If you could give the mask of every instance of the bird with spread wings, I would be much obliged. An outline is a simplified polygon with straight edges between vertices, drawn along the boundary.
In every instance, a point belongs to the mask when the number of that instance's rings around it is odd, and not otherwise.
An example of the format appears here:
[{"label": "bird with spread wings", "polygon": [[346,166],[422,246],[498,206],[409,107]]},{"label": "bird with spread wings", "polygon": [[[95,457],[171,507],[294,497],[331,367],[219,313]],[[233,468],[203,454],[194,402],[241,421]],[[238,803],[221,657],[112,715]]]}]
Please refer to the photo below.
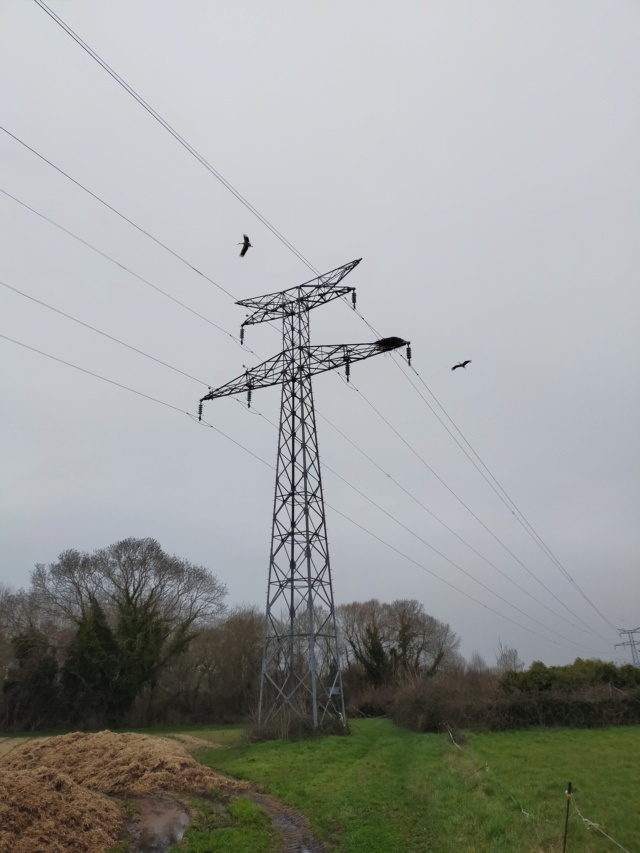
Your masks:
[{"label": "bird with spread wings", "polygon": [[471,361],[470,358],[466,360],[458,363],[454,365],[451,369],[453,371],[457,369],[458,368],[462,368],[466,369],[466,365],[472,362]]},{"label": "bird with spread wings", "polygon": [[249,249],[252,245],[250,242],[249,237],[245,234],[243,234],[243,242],[237,244],[243,246],[240,253],[240,257],[244,257]]}]

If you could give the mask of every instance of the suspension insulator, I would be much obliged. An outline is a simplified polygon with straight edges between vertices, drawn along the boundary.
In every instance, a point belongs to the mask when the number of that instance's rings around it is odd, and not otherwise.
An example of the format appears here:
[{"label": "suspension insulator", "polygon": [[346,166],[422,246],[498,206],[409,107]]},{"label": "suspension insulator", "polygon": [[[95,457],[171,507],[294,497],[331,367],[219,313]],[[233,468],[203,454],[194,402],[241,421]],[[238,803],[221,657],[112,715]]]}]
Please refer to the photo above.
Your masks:
[{"label": "suspension insulator", "polygon": [[204,403],[200,402],[198,408],[198,419],[200,423],[202,419],[203,408],[203,404]]},{"label": "suspension insulator", "polygon": [[247,405],[249,409],[251,405],[252,392],[252,389],[250,388],[248,389],[247,398]]},{"label": "suspension insulator", "polygon": [[244,326],[241,326],[240,331],[240,343],[243,344],[244,342],[245,329]]},{"label": "suspension insulator", "polygon": [[348,383],[350,380],[350,362],[347,360],[345,364],[345,367],[346,379]]},{"label": "suspension insulator", "polygon": [[408,343],[406,350],[406,356],[409,366],[411,366],[411,360],[412,356],[411,347]]},{"label": "suspension insulator", "polygon": [[356,292],[354,289],[351,293],[352,306],[355,311],[356,305]]}]

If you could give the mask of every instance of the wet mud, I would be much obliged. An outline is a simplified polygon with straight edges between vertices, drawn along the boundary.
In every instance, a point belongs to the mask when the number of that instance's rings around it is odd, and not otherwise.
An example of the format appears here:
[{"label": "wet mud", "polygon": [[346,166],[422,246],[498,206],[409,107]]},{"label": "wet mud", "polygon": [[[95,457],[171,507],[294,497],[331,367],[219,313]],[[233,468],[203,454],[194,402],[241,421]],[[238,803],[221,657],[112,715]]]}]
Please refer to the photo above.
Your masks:
[{"label": "wet mud", "polygon": [[283,844],[280,849],[280,853],[325,853],[325,848],[313,836],[309,823],[303,815],[272,797],[254,792],[250,792],[246,795],[267,812],[274,826],[278,828],[282,834]]},{"label": "wet mud", "polygon": [[190,822],[189,813],[183,804],[174,799],[163,794],[149,794],[128,800],[138,812],[131,820],[128,829],[132,840],[130,846],[131,853],[167,853],[171,846],[181,840]]},{"label": "wet mud", "polygon": [[[173,844],[181,840],[189,825],[190,821],[188,810],[182,803],[164,794],[152,794],[127,799],[137,813],[130,820],[127,828],[130,838],[130,853],[167,853]],[[325,853],[324,847],[314,838],[307,820],[304,816],[270,796],[254,792],[247,792],[246,796],[266,811],[275,827],[280,831],[283,840],[278,853]]]}]

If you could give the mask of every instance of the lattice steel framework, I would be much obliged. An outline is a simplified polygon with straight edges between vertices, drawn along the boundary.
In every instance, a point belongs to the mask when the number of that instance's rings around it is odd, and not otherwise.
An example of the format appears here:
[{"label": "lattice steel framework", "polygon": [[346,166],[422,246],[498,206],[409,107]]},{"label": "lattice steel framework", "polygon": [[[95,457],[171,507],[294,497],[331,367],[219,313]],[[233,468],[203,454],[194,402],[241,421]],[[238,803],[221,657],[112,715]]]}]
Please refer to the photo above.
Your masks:
[{"label": "lattice steel framework", "polygon": [[240,301],[236,304],[256,310],[244,321],[240,335],[243,340],[245,326],[281,319],[283,324],[283,351],[204,396],[200,402],[247,391],[250,404],[252,390],[281,383],[282,391],[266,613],[266,632],[259,700],[259,722],[267,723],[283,712],[311,719],[316,728],[327,715],[345,717],[337,641],[337,635],[311,375],[344,366],[348,376],[351,363],[409,344],[400,338],[386,338],[374,343],[310,346],[309,311],[350,292],[355,306],[355,288],[340,286],[342,279],[359,263],[358,259],[301,285],[280,292]]},{"label": "lattice steel framework", "polygon": [[616,645],[615,647],[630,647],[631,651],[633,665],[640,668],[640,655],[638,651],[638,647],[640,644],[640,640],[636,639],[635,635],[640,633],[640,627],[630,630],[620,629],[618,631],[620,636],[626,635],[628,639],[626,641]]}]

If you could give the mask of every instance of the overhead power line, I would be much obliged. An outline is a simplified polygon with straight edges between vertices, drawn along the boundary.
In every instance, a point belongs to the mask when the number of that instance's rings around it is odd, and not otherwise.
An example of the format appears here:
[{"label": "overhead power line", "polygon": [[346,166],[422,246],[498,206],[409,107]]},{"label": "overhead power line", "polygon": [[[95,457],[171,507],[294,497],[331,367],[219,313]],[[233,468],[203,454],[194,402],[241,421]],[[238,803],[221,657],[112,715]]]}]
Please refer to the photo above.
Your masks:
[{"label": "overhead power line", "polygon": [[[415,374],[433,398],[438,406],[487,473],[497,488],[492,484],[449,430],[418,389],[415,389],[419,395],[465,454],[504,504],[513,514],[526,531],[582,597],[606,623],[613,631],[617,630],[610,620],[606,617],[581,588],[547,545],[494,475],[445,409],[433,393],[423,378],[412,364],[410,368]],[[499,489],[502,495],[496,490]],[[504,498],[509,502],[508,505]]]},{"label": "overhead power line", "polygon": [[143,98],[76,33],[56,14],[41,0],[34,0],[54,21],[132,97],[177,141],[229,191],[281,242],[312,271],[318,275],[318,271],[304,255],[262,214],[218,171]]},{"label": "overhead power line", "polygon": [[590,633],[594,633],[601,639],[608,641],[578,615],[536,576],[534,572],[512,552],[509,548],[476,514],[436,472],[405,438],[395,428],[355,385],[351,383],[350,387],[361,396],[366,403],[370,406],[405,445],[461,505],[520,566],[539,584],[568,612],[588,629]]},{"label": "overhead power line", "polygon": [[189,267],[193,271],[206,280],[235,301],[236,297],[227,290],[172,249],[163,242],[138,225],[98,195],[33,148],[2,125],[0,125],[2,131],[69,180],[119,217]]},{"label": "overhead power line", "polygon": [[[317,269],[307,260],[283,234],[279,231],[220,173],[192,146],[112,68],[93,49],[41,0],[34,0],[40,8],[44,11],[93,59],[169,133],[249,210],[291,251],[311,270],[317,273]],[[480,460],[482,464],[511,503],[517,512],[510,510],[543,550],[559,570],[589,605],[597,612],[610,628],[615,629],[613,625],[596,606],[584,592],[544,542],[493,476],[485,464]],[[374,329],[358,311],[358,314],[371,330]],[[197,272],[203,275],[200,271],[192,267]],[[217,283],[211,282],[218,287]]]},{"label": "overhead power line", "polygon": [[249,348],[241,344],[237,337],[208,318],[129,268],[121,262],[115,259],[62,225],[19,199],[0,187],[0,192],[34,214],[41,218],[109,261],[183,308],[234,340],[236,344],[252,352]]},{"label": "overhead power line", "polygon": [[[468,572],[429,543],[355,486],[343,477],[325,463],[325,467],[335,476],[375,506],[381,511],[441,557],[509,606],[513,607],[520,613],[558,636],[571,642],[568,638],[553,629],[548,627],[513,604],[485,584],[475,578]],[[208,386],[207,382],[183,371],[73,316],[1,280],[1,285],[15,293],[56,313],[98,334],[202,385]],[[447,526],[444,522],[440,522],[448,530],[480,557],[486,559],[479,552]],[[343,433],[328,420],[324,418],[327,422],[347,440],[353,444]],[[556,616],[557,614],[541,602],[531,596],[535,601]],[[507,579],[512,580],[507,575],[491,563],[487,561],[497,571]],[[265,416],[261,415],[273,428],[278,429],[276,425]],[[418,501],[421,506],[439,522],[439,519]],[[516,586],[528,595],[531,595],[516,583],[512,581]],[[371,458],[367,457],[376,467],[381,468]],[[401,487],[409,496],[413,497],[407,490]],[[580,630],[585,630],[573,625]]]},{"label": "overhead power line", "polygon": [[[407,525],[381,506],[368,495],[332,468],[324,460],[323,467],[325,469],[366,500],[394,522],[440,557],[508,606],[512,608],[544,629],[571,643],[571,639],[549,627],[508,600],[484,583],[476,578],[469,572],[432,545]],[[586,630],[569,622],[563,617],[551,610],[541,602],[536,602],[551,612],[555,616],[580,631]],[[278,425],[254,408],[254,414],[257,414],[277,431]],[[582,648],[593,651],[584,645]]]},{"label": "overhead power line", "polygon": [[[261,463],[274,470],[274,466],[229,435],[204,419],[200,420],[197,415],[160,399],[118,382],[8,336],[0,333],[0,338],[61,364],[150,401],[189,417],[194,423],[210,428]],[[575,646],[567,646],[517,622],[494,608],[482,602],[466,591],[440,576],[397,548],[369,529],[327,502],[326,505],[335,513],[391,550],[439,581],[481,607],[519,628],[539,638],[558,646],[575,650]]]},{"label": "overhead power line", "polygon": [[[540,536],[493,474],[489,468],[433,393],[423,378],[418,372],[413,364],[408,364],[407,360],[401,353],[397,352],[391,354],[396,364],[414,390],[430,410],[452,439],[525,531],[542,550],[552,563],[570,583],[579,594],[614,632],[616,629],[612,622],[606,617],[581,588]],[[482,467],[481,469],[473,459],[415,385],[402,367],[402,360],[406,363],[433,398],[440,409],[479,462]],[[358,309],[354,309],[356,313],[369,329],[379,336],[381,335],[367,320]]]},{"label": "overhead power line", "polygon": [[[346,479],[332,468],[325,463],[325,468],[417,539],[472,580],[477,583],[500,600],[540,626],[561,638],[571,642],[569,638],[542,623],[500,595],[433,546],[423,538]],[[169,364],[67,313],[5,282],[0,280],[0,284],[9,290],[78,324],[167,368],[207,387],[208,383]],[[276,430],[278,426],[265,416],[260,416]],[[494,566],[493,567],[509,580],[508,576]],[[478,556],[483,557],[476,550],[469,546]],[[449,530],[460,539],[451,529],[444,525]],[[545,607],[542,602],[536,602]],[[582,630],[578,626],[572,626]]]},{"label": "overhead power line", "polygon": [[[232,334],[204,316],[190,308],[190,307],[181,301],[172,296],[165,291],[133,271],[120,262],[111,257],[101,250],[91,244],[87,241],[80,237],[76,234],[63,226],[59,223],[22,201],[15,196],[0,187],[0,192],[20,205],[49,223],[73,238],[102,256],[130,274],[137,278],[144,283],[148,285],[163,295],[182,307],[204,320],[208,323],[213,326],[224,334],[225,334],[232,338],[236,344],[240,345],[240,341]],[[550,592],[546,586],[540,581],[537,578],[502,542],[493,533],[466,505],[444,481],[439,475],[436,475],[432,468],[420,457],[423,462],[429,469],[433,473],[468,511],[472,514],[493,537],[497,539],[500,543],[507,551],[512,556],[540,583],[548,592]],[[43,305],[75,321],[92,329],[98,333],[117,341],[117,342],[129,347],[129,348],[157,361],[161,361],[160,360],[146,354],[132,346],[119,341],[106,333],[101,332],[101,331],[89,326],[84,322],[65,314],[52,306],[46,304],[39,300],[34,299],[9,285],[5,285],[7,286],[24,296],[33,299],[33,301],[39,302]],[[354,386],[350,385],[353,389],[358,391],[368,404],[380,418],[381,417],[387,424],[405,444],[410,447],[404,438],[400,434],[382,415],[364,395],[361,391]],[[515,581],[503,572],[492,563],[485,558],[480,555],[479,556],[487,562],[497,571],[508,579],[512,583],[522,590],[529,596],[533,598],[533,600],[538,601],[537,599],[525,590]],[[376,334],[379,335],[380,333],[364,319],[360,313],[361,317],[369,328]],[[548,610],[555,615],[554,611],[549,608],[541,602],[538,602]],[[594,632],[592,628],[588,628],[590,633],[594,633],[602,639],[605,639],[595,632]],[[248,347],[244,345],[246,349],[257,357],[256,353]],[[339,433],[343,435],[343,433],[329,421],[328,421]],[[571,613],[575,616],[571,610],[564,605],[563,606]],[[226,293],[233,298],[224,288],[220,288]],[[209,384],[202,381],[203,380],[195,380],[204,384]],[[165,365],[170,367],[170,369],[174,370],[178,370],[169,365]],[[460,539],[461,539],[454,531],[450,531],[455,535]],[[128,222],[136,227],[134,223],[127,219]],[[475,551],[472,547],[465,542],[470,548]],[[114,208],[110,208],[115,212],[118,213]],[[436,516],[432,516],[434,517],[439,521]],[[583,621],[576,616],[579,620],[579,621]],[[446,525],[444,526],[451,530]],[[415,453],[417,451],[412,451]],[[429,513],[432,515],[434,513]],[[8,134],[12,136],[12,134]],[[463,542],[466,540],[462,540]],[[90,194],[94,195],[93,193]],[[109,205],[106,206],[110,207]]]},{"label": "overhead power line", "polygon": [[209,387],[209,383],[179,369],[99,329],[21,290],[1,280],[0,285],[1,285],[17,294],[54,312],[100,335],[151,360],[198,383]]},{"label": "overhead power line", "polygon": [[504,578],[538,605],[542,607],[555,617],[563,620],[576,629],[591,634],[595,633],[566,619],[566,616],[561,615],[531,593],[508,574],[502,570],[467,541],[441,519],[401,483],[385,470],[356,443],[352,440],[325,416],[318,412],[319,416],[336,431],[356,450],[362,455],[388,479],[410,498],[430,516],[470,550]]},{"label": "overhead power line", "polygon": [[[8,336],[0,333],[0,338],[10,342],[56,362],[129,392],[167,408],[186,415],[194,422],[198,423],[197,415],[153,396],[103,376],[95,372],[82,367]],[[272,466],[248,448],[213,425],[206,422],[205,426],[209,427],[264,464]]]}]

